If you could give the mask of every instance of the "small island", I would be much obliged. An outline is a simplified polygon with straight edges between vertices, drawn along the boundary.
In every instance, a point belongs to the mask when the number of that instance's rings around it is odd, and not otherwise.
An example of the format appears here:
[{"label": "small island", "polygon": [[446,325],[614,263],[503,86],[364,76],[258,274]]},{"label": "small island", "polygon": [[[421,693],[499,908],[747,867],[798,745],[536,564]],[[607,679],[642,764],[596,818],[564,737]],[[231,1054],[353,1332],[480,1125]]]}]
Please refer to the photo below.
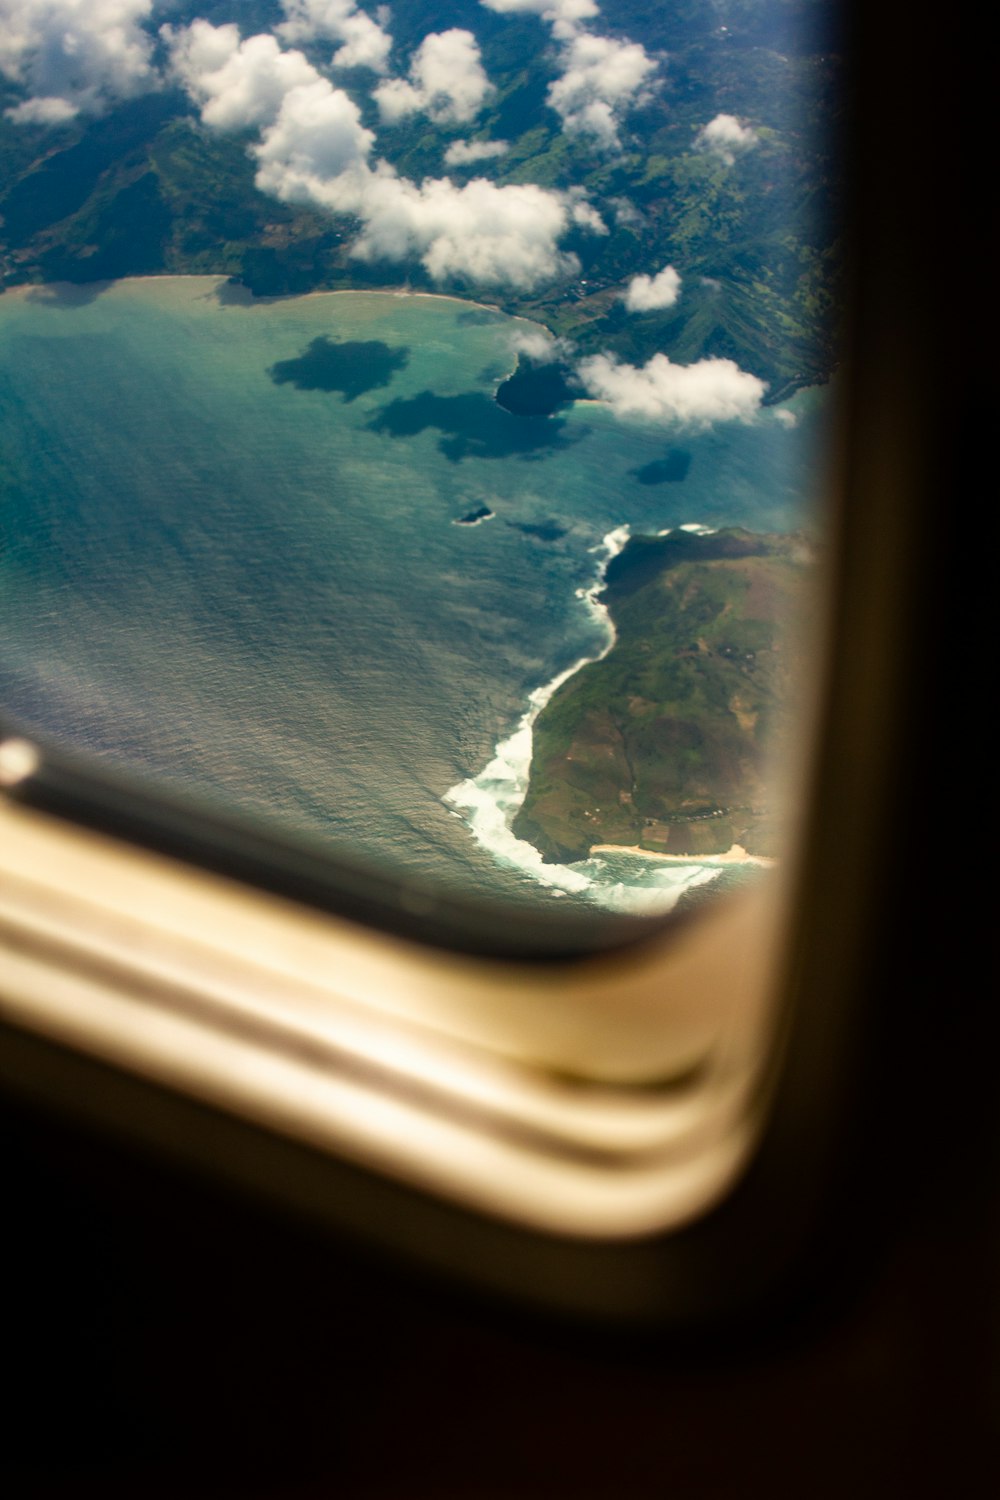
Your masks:
[{"label": "small island", "polygon": [[535,722],[529,788],[512,827],[517,836],[537,846],[546,861],[564,863],[586,858],[595,846],[609,845],[656,854],[712,857],[739,846],[751,856],[773,857],[780,847],[780,821],[772,780],[796,722],[793,701],[803,631],[789,626],[802,619],[814,552],[803,535],[765,535],[734,528],[704,535],[678,530],[661,537],[634,537],[609,564],[600,601],[607,606],[617,637],[609,654],[577,671],[553,696]]}]

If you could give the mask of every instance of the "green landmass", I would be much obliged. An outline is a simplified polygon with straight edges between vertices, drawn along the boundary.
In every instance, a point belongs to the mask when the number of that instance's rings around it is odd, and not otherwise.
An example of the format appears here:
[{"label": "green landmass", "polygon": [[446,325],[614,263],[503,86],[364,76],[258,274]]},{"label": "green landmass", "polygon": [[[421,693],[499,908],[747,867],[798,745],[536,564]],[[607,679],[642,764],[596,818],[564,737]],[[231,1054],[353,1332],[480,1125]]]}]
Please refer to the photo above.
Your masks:
[{"label": "green landmass", "polygon": [[813,552],[804,536],[758,535],[736,528],[704,536],[677,530],[664,537],[633,537],[609,566],[601,601],[608,607],[617,638],[608,656],[581,669],[556,692],[535,723],[529,789],[512,829],[556,863],[582,859],[597,844],[635,845],[652,852],[699,856],[723,853],[737,843],[753,854],[771,856],[780,851],[780,818],[773,791],[773,769],[781,761],[796,720],[793,701],[802,632],[789,624],[802,619]]},{"label": "green landmass", "polygon": [[[839,259],[839,189],[836,129],[842,93],[836,42],[816,24],[831,10],[819,0],[618,0],[603,7],[597,30],[640,40],[660,57],[656,85],[648,101],[628,115],[617,153],[567,133],[544,99],[559,70],[548,26],[532,15],[497,15],[474,0],[394,0],[392,73],[405,73],[413,49],[428,31],[463,25],[475,33],[495,91],[472,126],[439,127],[420,115],[383,127],[371,98],[373,75],[362,70],[335,72],[377,134],[377,154],[415,181],[444,173],[444,150],[457,137],[509,141],[510,151],[485,169],[497,183],[531,182],[558,189],[583,188],[610,228],[606,236],[576,232],[563,243],[580,258],[580,272],[529,294],[503,293],[495,297],[505,311],[538,319],[584,354],[605,350],[638,364],[660,350],[683,364],[708,355],[726,357],[768,382],[770,401],[827,378],[833,366]],[[21,97],[16,84],[0,86],[0,276],[4,282],[88,282],[139,274],[224,274],[259,295],[290,295],[320,289],[401,285],[481,298],[485,289],[459,281],[432,283],[419,262],[368,264],[352,257],[356,222],[266,197],[254,187],[253,134],[223,135],[202,127],[189,100],[178,90],[162,89],[93,117],[58,126],[18,125],[1,113]],[[246,36],[283,19],[277,0],[179,0],[168,15],[175,27],[194,17],[237,22]],[[692,148],[698,129],[721,111],[752,123],[759,143],[730,166]],[[683,277],[683,293],[673,309],[627,314],[619,294],[633,274],[656,272],[671,262]],[[566,393],[531,381],[507,395],[537,412]],[[320,67],[329,63],[328,41],[304,49]]]}]

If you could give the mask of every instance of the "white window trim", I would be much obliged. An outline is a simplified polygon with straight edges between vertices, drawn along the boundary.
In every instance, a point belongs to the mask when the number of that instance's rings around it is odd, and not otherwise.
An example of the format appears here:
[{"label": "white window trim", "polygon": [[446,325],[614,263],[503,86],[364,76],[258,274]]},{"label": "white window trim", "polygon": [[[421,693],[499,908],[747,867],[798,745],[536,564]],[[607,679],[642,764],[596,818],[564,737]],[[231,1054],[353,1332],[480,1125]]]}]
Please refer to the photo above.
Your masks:
[{"label": "white window trim", "polygon": [[384,936],[10,802],[0,805],[0,1017],[14,1025],[278,1133],[472,1209],[533,1229],[590,1239],[619,1240],[673,1229],[701,1214],[724,1195],[753,1151],[765,1114],[762,1084],[774,1045],[776,952],[782,938],[783,880],[767,880],[748,897],[720,903],[695,922],[662,928],[645,944],[573,963],[530,964],[471,958]]}]

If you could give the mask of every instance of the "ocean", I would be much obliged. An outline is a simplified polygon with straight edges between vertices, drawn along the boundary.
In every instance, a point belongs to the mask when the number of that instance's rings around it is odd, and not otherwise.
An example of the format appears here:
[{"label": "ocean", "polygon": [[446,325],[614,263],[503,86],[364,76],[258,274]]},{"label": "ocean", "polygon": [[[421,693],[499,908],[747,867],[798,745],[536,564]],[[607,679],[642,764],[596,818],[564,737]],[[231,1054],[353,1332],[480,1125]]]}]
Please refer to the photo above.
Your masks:
[{"label": "ocean", "polygon": [[493,393],[514,364],[513,337],[526,323],[470,301],[390,292],[327,293],[258,302],[216,277],[163,277],[78,287],[17,288],[0,297],[0,587],[0,704],[33,730],[241,814],[261,818],[463,890],[658,911],[718,871],[709,861],[681,866],[610,853],[567,867],[547,866],[507,829],[530,759],[530,719],[559,676],[609,647],[609,625],[592,595],[603,565],[625,535],[693,524],[783,531],[820,524],[823,394],[804,392],[754,421],[695,434],[617,419],[602,405],[583,401],[552,418],[521,418],[501,410]]}]

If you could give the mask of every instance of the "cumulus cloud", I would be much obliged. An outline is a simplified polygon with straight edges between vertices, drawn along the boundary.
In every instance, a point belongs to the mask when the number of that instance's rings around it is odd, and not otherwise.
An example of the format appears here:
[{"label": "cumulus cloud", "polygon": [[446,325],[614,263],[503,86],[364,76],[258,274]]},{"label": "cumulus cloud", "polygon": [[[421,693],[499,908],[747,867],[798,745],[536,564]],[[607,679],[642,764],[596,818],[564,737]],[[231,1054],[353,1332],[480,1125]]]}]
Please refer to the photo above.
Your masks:
[{"label": "cumulus cloud", "polygon": [[333,55],[333,64],[343,67],[366,67],[380,73],[386,72],[393,37],[386,31],[381,13],[376,20],[358,7],[355,0],[281,0],[287,20],[276,28],[276,33],[288,42],[307,42],[319,39],[338,41],[342,44]]},{"label": "cumulus cloud", "polygon": [[483,69],[478,44],[470,31],[453,28],[446,32],[427,34],[414,54],[407,79],[391,79],[373,91],[383,120],[391,124],[413,113],[426,113],[436,124],[466,123],[476,116],[492,87]]},{"label": "cumulus cloud", "polygon": [[572,344],[566,339],[557,337],[544,328],[516,328],[509,339],[512,352],[524,355],[538,364],[552,363],[558,360],[567,358],[572,352]]},{"label": "cumulus cloud", "polygon": [[204,20],[195,20],[190,26],[176,30],[165,25],[160,32],[169,46],[172,71],[201,109],[203,123],[227,132],[267,124],[276,118],[289,91],[317,83],[321,77],[300,51],[283,52],[272,34],[260,34],[241,41],[238,27],[232,23],[217,27]]},{"label": "cumulus cloud", "polygon": [[721,113],[700,130],[695,140],[695,148],[715,154],[726,166],[733,166],[737,156],[746,152],[756,146],[758,138],[753,128],[745,125],[735,116]]},{"label": "cumulus cloud", "polygon": [[27,87],[30,98],[6,112],[19,123],[58,123],[81,113],[99,113],[110,100],[132,97],[156,84],[150,61],[152,41],[141,25],[151,14],[153,0],[0,0],[0,74]]},{"label": "cumulus cloud", "polygon": [[285,95],[273,124],[267,127],[253,152],[258,162],[256,185],[262,191],[284,201],[313,204],[338,213],[359,213],[369,172],[367,162],[375,136],[361,124],[360,111],[346,93],[333,87],[327,79],[317,77],[314,81],[294,87]]},{"label": "cumulus cloud", "polygon": [[576,370],[588,393],[608,403],[617,417],[636,418],[699,429],[724,421],[750,421],[758,411],[767,385],[726,358],[706,358],[687,366],[673,364],[665,354],[655,354],[642,368],[619,362],[613,355],[598,354],[582,360]]},{"label": "cumulus cloud", "polygon": [[354,254],[369,258],[406,259],[416,255],[435,281],[461,279],[485,285],[530,289],[561,276],[574,274],[580,269],[576,257],[559,250],[558,242],[569,226],[572,210],[564,195],[528,183],[499,186],[485,179],[476,179],[458,188],[449,179],[430,179],[418,184],[397,177],[385,167],[371,176],[359,212],[364,227],[354,247]]},{"label": "cumulus cloud", "polygon": [[[299,51],[282,51],[270,33],[242,40],[237,27],[198,21],[176,31],[164,27],[174,72],[200,106],[204,123],[226,131],[258,126],[261,134],[251,151],[257,162],[256,187],[281,201],[306,204],[360,221],[351,249],[358,258],[397,261],[420,260],[434,281],[462,280],[484,285],[528,289],[580,271],[577,257],[558,248],[560,239],[573,227],[606,233],[605,226],[581,190],[556,191],[529,184],[499,185],[478,177],[460,186],[445,178],[412,182],[372,155],[376,139],[350,97],[320,74]],[[478,51],[469,33],[455,31],[426,37],[411,75],[429,110],[460,113],[481,101],[486,76],[454,64],[478,62]],[[462,142],[473,157],[486,154]]]},{"label": "cumulus cloud", "polygon": [[486,8],[501,14],[536,14],[551,23],[555,36],[569,36],[584,22],[594,18],[600,13],[595,0],[480,0]]},{"label": "cumulus cloud", "polygon": [[69,100],[58,96],[44,96],[28,99],[6,110],[5,114],[17,124],[55,125],[62,124],[75,118],[80,111],[80,105]]},{"label": "cumulus cloud", "polygon": [[563,73],[550,86],[547,97],[550,105],[560,115],[567,131],[591,136],[600,144],[613,149],[619,145],[618,129],[626,109],[648,97],[648,81],[658,65],[639,43],[579,32],[567,39],[562,52]]},{"label": "cumulus cloud", "polygon": [[572,220],[576,226],[590,233],[605,235],[609,233],[608,228],[598,212],[586,197],[586,191],[580,187],[572,187],[565,192]]},{"label": "cumulus cloud", "polygon": [[462,166],[502,156],[509,150],[509,144],[504,141],[482,141],[478,142],[456,141],[448,146],[444,156],[445,164],[449,166]]},{"label": "cumulus cloud", "polygon": [[678,300],[682,278],[673,267],[668,265],[654,276],[640,274],[632,278],[624,294],[625,307],[631,312],[641,312],[669,308]]},{"label": "cumulus cloud", "polygon": [[620,145],[619,130],[625,111],[634,104],[641,104],[649,95],[649,80],[658,65],[641,44],[594,34],[585,25],[600,14],[595,0],[479,0],[487,8],[501,14],[535,14],[550,23],[553,36],[562,43],[560,59],[561,76],[550,85],[546,101],[560,116],[567,132],[589,136],[608,149],[615,149]]},{"label": "cumulus cloud", "polygon": [[788,408],[780,407],[773,410],[773,414],[775,419],[783,426],[787,428],[793,428],[797,426],[798,422],[798,418],[795,412]]},{"label": "cumulus cloud", "polygon": [[631,226],[644,223],[644,217],[640,211],[627,197],[618,196],[607,200],[610,207],[613,211],[616,225]]},{"label": "cumulus cloud", "polygon": [[399,261],[419,259],[434,281],[460,279],[484,285],[529,289],[580,270],[576,257],[559,249],[559,241],[575,221],[578,204],[574,196],[526,184],[500,186],[479,177],[460,187],[445,178],[417,183],[399,176],[387,163],[369,161],[375,137],[362,125],[358,109],[347,95],[322,78],[291,90],[254,151],[258,164],[257,187],[283,201],[307,203],[333,213],[356,216],[361,225],[351,252],[361,259]]}]

